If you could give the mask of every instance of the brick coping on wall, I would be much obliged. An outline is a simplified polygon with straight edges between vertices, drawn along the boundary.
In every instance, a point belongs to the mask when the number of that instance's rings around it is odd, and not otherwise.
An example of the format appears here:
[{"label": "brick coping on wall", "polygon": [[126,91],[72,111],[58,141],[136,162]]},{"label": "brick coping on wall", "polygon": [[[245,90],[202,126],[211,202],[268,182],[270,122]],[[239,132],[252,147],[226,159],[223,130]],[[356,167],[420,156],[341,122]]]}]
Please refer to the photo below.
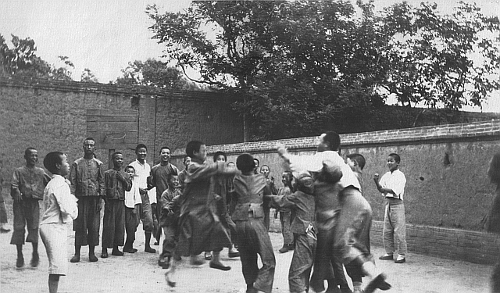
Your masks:
[{"label": "brick coping on wall", "polygon": [[[377,131],[346,134],[341,134],[342,145],[346,146],[388,144],[409,143],[428,141],[438,141],[458,139],[475,139],[479,138],[500,139],[500,119],[490,119],[492,120],[468,123],[450,124],[390,130],[383,130]],[[305,137],[266,141],[248,142],[232,144],[217,145],[207,146],[208,153],[213,153],[220,150],[229,154],[246,152],[250,153],[267,152],[275,152],[277,143],[284,143],[290,150],[315,149],[317,144],[315,135],[314,137]],[[184,149],[178,149],[173,152],[173,157],[180,157],[184,155]]]}]

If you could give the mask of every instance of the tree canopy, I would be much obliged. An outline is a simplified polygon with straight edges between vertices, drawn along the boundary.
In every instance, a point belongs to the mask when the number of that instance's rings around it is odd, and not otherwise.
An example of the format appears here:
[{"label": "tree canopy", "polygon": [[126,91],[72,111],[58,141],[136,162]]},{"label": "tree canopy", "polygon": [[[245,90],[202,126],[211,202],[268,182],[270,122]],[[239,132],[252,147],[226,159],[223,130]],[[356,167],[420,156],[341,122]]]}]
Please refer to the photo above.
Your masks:
[{"label": "tree canopy", "polygon": [[58,80],[72,80],[72,70],[74,69],[74,65],[67,56],[58,56],[59,60],[65,65],[59,66],[51,65],[40,57],[36,55],[37,48],[33,39],[29,38],[22,39],[17,36],[13,35],[11,41],[12,46],[8,45],[4,37],[0,33],[0,75],[14,75],[30,77],[44,78]]},{"label": "tree canopy", "polygon": [[[154,5],[147,7],[147,13],[154,23],[150,28],[158,42],[165,45],[165,57],[176,64],[189,76],[189,69],[200,72],[199,82],[227,91],[244,98],[235,102],[235,107],[244,114],[254,130],[253,138],[275,138],[308,134],[333,128],[331,122],[354,109],[361,118],[365,112],[383,104],[389,95],[395,95],[401,105],[412,106],[424,104],[430,107],[444,107],[456,110],[466,105],[480,106],[490,92],[500,88],[498,77],[500,55],[496,38],[500,30],[498,18],[486,18],[475,5],[462,3],[452,15],[439,14],[435,4],[422,3],[419,7],[412,7],[405,2],[396,4],[377,14],[374,10],[373,1],[366,2],[359,0],[355,6],[349,0],[328,0],[318,1],[299,0],[291,1],[194,1],[186,11],[175,13],[163,13]],[[473,53],[480,61],[474,62]]]},{"label": "tree canopy", "polygon": [[122,76],[116,79],[115,83],[119,85],[138,85],[151,86],[164,89],[176,89],[178,90],[183,89],[198,90],[202,87],[186,79],[180,71],[174,67],[168,66],[168,64],[159,60],[152,58],[150,58],[145,61],[136,60],[128,63],[128,66],[122,70]]}]

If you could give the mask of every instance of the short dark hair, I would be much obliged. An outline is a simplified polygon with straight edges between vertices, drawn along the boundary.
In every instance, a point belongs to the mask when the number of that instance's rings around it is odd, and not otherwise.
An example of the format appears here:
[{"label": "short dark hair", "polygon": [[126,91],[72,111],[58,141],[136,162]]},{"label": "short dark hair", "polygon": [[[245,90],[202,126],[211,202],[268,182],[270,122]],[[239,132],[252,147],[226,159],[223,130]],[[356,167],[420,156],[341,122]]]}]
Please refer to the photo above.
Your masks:
[{"label": "short dark hair", "polygon": [[257,161],[257,162],[260,166],[260,163],[259,159],[255,158],[253,158],[253,160]]},{"label": "short dark hair", "polygon": [[334,151],[339,150],[340,146],[340,138],[339,134],[333,131],[326,131],[324,136],[323,139],[328,145],[330,149]]},{"label": "short dark hair", "polygon": [[30,155],[32,150],[37,151],[34,147],[29,147],[25,149],[24,155],[25,157],[29,155]]},{"label": "short dark hair", "polygon": [[125,170],[130,169],[134,170],[135,173],[135,168],[131,165],[127,165],[124,170],[127,171]]},{"label": "short dark hair", "polygon": [[58,172],[56,164],[62,164],[64,154],[61,152],[57,151],[55,152],[51,152],[46,155],[44,159],[43,163],[46,169],[53,174]]},{"label": "short dark hair", "polygon": [[355,161],[362,171],[366,163],[365,157],[360,154],[356,153],[352,154],[348,154],[347,157],[348,158],[353,161]]},{"label": "short dark hair", "polygon": [[245,153],[237,157],[236,165],[239,170],[244,173],[253,171],[255,167],[255,164],[254,159],[251,154]]},{"label": "short dark hair", "polygon": [[135,149],[135,151],[136,155],[138,151],[141,147],[142,148],[146,149],[147,152],[147,146],[144,144],[138,144]]},{"label": "short dark hair", "polygon": [[225,152],[221,151],[218,151],[214,153],[213,157],[213,161],[215,162],[219,156],[223,156],[226,162],[227,160],[227,154],[226,156]]},{"label": "short dark hair", "polygon": [[113,153],[112,154],[111,156],[112,160],[114,160],[117,155],[123,155],[122,152],[117,151]]},{"label": "short dark hair", "polygon": [[84,142],[88,140],[90,140],[94,142],[95,144],[96,140],[94,138],[90,137],[86,137],[84,140]]},{"label": "short dark hair", "polygon": [[395,153],[392,153],[387,156],[389,156],[393,158],[395,158],[393,159],[397,162],[395,163],[400,163],[400,159],[401,160],[399,155]]},{"label": "short dark hair", "polygon": [[267,167],[270,171],[270,167],[267,165],[262,165],[261,167],[260,165],[260,170],[261,172],[262,168]]},{"label": "short dark hair", "polygon": [[186,147],[186,155],[192,158],[194,157],[194,153],[195,151],[198,152],[200,151],[200,147],[205,144],[204,143],[200,141],[195,141],[197,140],[193,141],[188,142],[188,143]]},{"label": "short dark hair", "polygon": [[292,181],[293,179],[293,173],[291,171],[287,170],[286,170],[282,173],[286,175],[286,178],[287,176],[289,180]]},{"label": "short dark hair", "polygon": [[170,147],[166,146],[162,146],[159,151],[159,153],[160,155],[163,149],[169,149],[167,150],[171,151]]}]

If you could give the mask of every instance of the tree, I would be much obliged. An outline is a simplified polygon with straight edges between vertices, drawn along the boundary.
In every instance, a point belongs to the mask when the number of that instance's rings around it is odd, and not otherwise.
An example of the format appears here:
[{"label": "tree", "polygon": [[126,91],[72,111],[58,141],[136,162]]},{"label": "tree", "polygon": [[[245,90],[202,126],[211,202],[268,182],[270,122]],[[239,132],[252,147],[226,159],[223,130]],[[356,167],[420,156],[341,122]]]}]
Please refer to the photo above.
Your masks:
[{"label": "tree", "polygon": [[[277,138],[294,136],[329,130],[333,121],[343,118],[355,108],[360,120],[376,106],[383,105],[387,94],[396,94],[401,103],[410,106],[423,102],[432,107],[440,106],[457,109],[468,102],[479,106],[487,93],[497,88],[499,82],[489,78],[499,67],[494,42],[485,38],[478,42],[480,33],[485,30],[498,32],[498,20],[483,17],[474,6],[462,4],[453,16],[439,16],[431,5],[423,4],[420,9],[415,9],[405,3],[395,5],[379,16],[374,13],[373,1],[356,1],[362,13],[359,17],[350,1],[343,0],[299,1],[194,1],[186,11],[177,13],[160,13],[156,6],[147,6],[147,13],[155,23],[150,27],[159,43],[165,44],[165,57],[181,68],[186,76],[189,68],[200,72],[199,81],[243,98],[235,101],[235,108],[245,116],[245,120],[254,131],[253,138]],[[477,44],[483,53],[485,65],[478,67],[465,57],[472,51],[473,44]],[[205,32],[207,27],[215,29],[215,39],[209,38]],[[440,38],[441,42],[431,42],[432,35]],[[472,27],[467,29],[468,20]]]},{"label": "tree", "polygon": [[150,58],[143,62],[138,60],[129,63],[125,69],[122,69],[123,76],[116,79],[116,84],[123,85],[138,85],[151,86],[166,89],[188,89],[195,90],[200,88],[193,83],[187,81],[183,76],[182,72],[175,68],[167,65],[167,63],[154,59]]},{"label": "tree", "polygon": [[37,49],[34,39],[28,38],[22,39],[12,34],[12,48],[8,46],[4,37],[0,33],[0,68],[1,66],[0,74],[53,79],[58,80],[72,80],[71,75],[71,69],[74,69],[74,65],[67,56],[59,56],[60,61],[65,65],[58,67],[50,64],[35,54]]},{"label": "tree", "polygon": [[83,82],[88,82],[97,83],[98,81],[98,80],[90,69],[86,68],[85,68],[81,75],[81,77],[80,81]]},{"label": "tree", "polygon": [[481,106],[489,93],[500,88],[500,80],[498,74],[500,66],[500,52],[498,44],[499,38],[495,41],[492,36],[497,35],[500,31],[499,21],[497,17],[492,18],[484,16],[476,5],[462,2],[451,15],[439,15],[436,4],[422,3],[419,8],[412,7],[404,2],[386,8],[382,26],[393,37],[387,51],[390,65],[385,82],[380,85],[390,93],[396,95],[401,104],[410,106],[423,103],[431,107],[443,107],[455,110],[461,109],[465,105]]}]

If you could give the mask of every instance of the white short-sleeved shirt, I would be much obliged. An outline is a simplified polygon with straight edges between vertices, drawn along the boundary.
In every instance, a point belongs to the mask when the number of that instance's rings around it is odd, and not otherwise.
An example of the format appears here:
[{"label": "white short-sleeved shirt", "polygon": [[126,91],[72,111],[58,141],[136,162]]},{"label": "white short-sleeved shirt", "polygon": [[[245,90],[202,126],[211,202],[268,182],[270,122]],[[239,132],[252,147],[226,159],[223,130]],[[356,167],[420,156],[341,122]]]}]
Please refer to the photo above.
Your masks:
[{"label": "white short-sleeved shirt", "polygon": [[[137,186],[137,188],[141,188],[146,189],[147,187],[147,179],[151,174],[151,168],[149,164],[145,161],[142,165],[137,159],[128,165],[134,167],[135,171],[135,177],[134,175],[133,181]],[[156,191],[153,187],[153,189],[148,191],[148,195],[150,202],[151,203],[155,203],[157,202],[156,197]]]},{"label": "white short-sleeved shirt", "polygon": [[40,224],[61,224],[70,222],[78,217],[78,211],[77,200],[75,196],[71,194],[70,187],[69,185],[63,177],[59,175],[54,175],[47,185],[44,190],[43,203],[43,211]]},{"label": "white short-sleeved shirt", "polygon": [[134,208],[135,206],[135,204],[139,204],[142,203],[142,202],[138,186],[133,182],[132,183],[132,187],[130,191],[125,191],[125,198],[124,202],[126,207],[129,208]]},{"label": "white short-sleeved shirt", "polygon": [[405,175],[398,168],[392,172],[388,172],[383,175],[378,183],[382,186],[380,187],[391,189],[395,192],[395,195],[391,193],[387,193],[383,194],[386,198],[398,198],[403,200],[404,192],[406,181]]},{"label": "white short-sleeved shirt", "polygon": [[299,156],[295,155],[289,155],[288,157],[290,161],[290,169],[294,172],[308,171],[311,172],[319,172],[322,170],[324,161],[328,161],[333,162],[334,166],[338,166],[342,172],[342,177],[339,183],[344,188],[351,186],[361,190],[361,187],[358,180],[356,176],[352,170],[345,162],[341,156],[335,151],[324,151],[322,152],[317,152],[316,154],[312,155]]}]

